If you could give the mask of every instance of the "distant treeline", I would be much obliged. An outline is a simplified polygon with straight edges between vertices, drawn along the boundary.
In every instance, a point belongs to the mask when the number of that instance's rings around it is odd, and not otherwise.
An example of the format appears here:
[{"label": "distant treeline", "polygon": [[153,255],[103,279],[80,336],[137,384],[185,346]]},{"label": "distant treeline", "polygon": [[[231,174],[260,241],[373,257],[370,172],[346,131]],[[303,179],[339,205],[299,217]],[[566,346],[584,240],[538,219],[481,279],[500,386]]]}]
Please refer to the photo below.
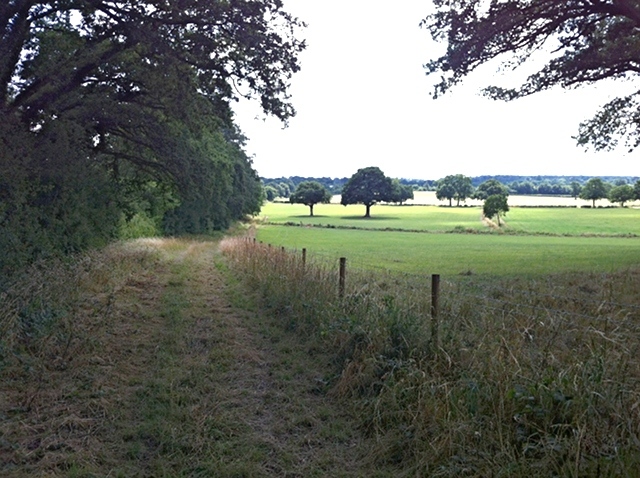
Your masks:
[{"label": "distant treeline", "polygon": [[[490,179],[496,179],[509,188],[511,193],[525,195],[562,195],[571,196],[573,192],[572,183],[577,183],[582,187],[592,176],[546,176],[542,175],[534,176],[499,175],[495,176],[485,175],[470,178],[474,187]],[[265,187],[273,188],[272,193],[276,196],[286,198],[294,191],[299,183],[303,181],[316,181],[324,186],[333,194],[340,194],[343,186],[349,178],[336,178],[324,177],[318,178],[310,177],[290,176],[292,177],[268,178],[261,178]],[[409,185],[416,191],[432,191],[436,189],[438,180],[428,180],[400,178],[399,182],[404,185]],[[636,176],[597,176],[605,182],[614,185],[628,184],[633,185],[640,177]]]}]

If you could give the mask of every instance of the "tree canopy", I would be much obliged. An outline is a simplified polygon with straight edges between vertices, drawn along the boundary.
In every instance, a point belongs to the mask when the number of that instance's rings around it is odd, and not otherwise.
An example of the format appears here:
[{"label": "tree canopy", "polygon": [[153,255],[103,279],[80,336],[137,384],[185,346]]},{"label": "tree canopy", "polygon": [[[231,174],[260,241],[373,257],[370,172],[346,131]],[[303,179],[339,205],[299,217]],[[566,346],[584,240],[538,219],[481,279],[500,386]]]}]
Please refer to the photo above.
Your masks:
[{"label": "tree canopy", "polygon": [[409,185],[405,184],[401,184],[400,180],[394,178],[392,181],[394,193],[394,197],[393,201],[401,204],[410,199],[414,199],[414,194],[413,187]]},{"label": "tree canopy", "polygon": [[474,198],[482,200],[486,200],[489,196],[500,195],[506,198],[509,194],[508,188],[499,181],[495,179],[490,179],[485,181],[479,185],[473,195]]},{"label": "tree canopy", "polygon": [[507,201],[507,196],[500,194],[495,194],[487,197],[483,205],[483,213],[486,218],[491,218],[496,217],[497,219],[498,226],[501,226],[500,217],[505,215],[509,211],[509,207]]},{"label": "tree canopy", "polygon": [[452,200],[456,198],[457,206],[460,206],[460,201],[464,201],[472,195],[474,190],[471,178],[458,173],[457,175],[449,175],[439,180],[437,184],[436,195],[437,199],[441,200],[445,199],[449,199],[449,206],[452,206]]},{"label": "tree canopy", "polygon": [[396,198],[392,179],[387,177],[378,167],[366,167],[358,170],[347,182],[344,186],[342,191],[341,204],[345,206],[349,204],[363,204],[366,208],[365,218],[370,218],[370,207],[379,202],[393,202]]},{"label": "tree canopy", "polygon": [[[143,213],[168,233],[204,232],[225,227],[233,220],[258,211],[263,194],[260,182],[244,149],[245,139],[234,123],[230,104],[241,96],[255,98],[266,112],[286,122],[295,113],[288,94],[289,79],[299,68],[297,56],[305,45],[294,37],[303,24],[282,10],[281,0],[183,0],[175,3],[162,0],[4,0],[0,7],[0,249],[33,258],[45,256],[55,251],[73,251],[116,234],[119,221]],[[0,273],[9,266],[6,258],[0,258]],[[77,215],[96,218],[78,223]]]},{"label": "tree canopy", "polygon": [[294,192],[289,199],[292,204],[295,203],[304,204],[310,208],[310,216],[314,215],[313,210],[314,206],[319,203],[328,203],[331,199],[332,196],[326,188],[318,182],[312,181],[304,181],[299,184]]},{"label": "tree canopy", "polygon": [[633,187],[627,184],[623,184],[614,187],[609,191],[608,198],[610,202],[615,203],[620,203],[622,208],[626,202],[633,200],[635,196]]},{"label": "tree canopy", "polygon": [[[429,73],[440,73],[442,77],[435,90],[435,97],[443,94],[481,65],[495,59],[502,61],[505,67],[515,68],[530,59],[533,54],[546,48],[550,51],[547,63],[517,88],[486,87],[486,94],[496,99],[511,100],[558,86],[569,88],[597,82],[606,79],[636,79],[640,69],[640,4],[635,0],[572,0],[560,2],[553,0],[509,0],[486,2],[474,0],[449,1],[435,0],[436,12],[422,21],[435,40],[447,42],[447,51],[440,57],[429,61],[426,68]],[[577,138],[579,143],[592,145],[597,149],[613,148],[621,139],[632,149],[640,145],[640,90],[630,95],[614,99],[603,107],[592,119],[581,124]]]},{"label": "tree canopy", "polygon": [[579,195],[580,198],[586,200],[592,200],[592,205],[595,209],[595,201],[601,199],[606,198],[608,194],[608,190],[607,185],[602,179],[598,178],[591,178],[583,187]]}]

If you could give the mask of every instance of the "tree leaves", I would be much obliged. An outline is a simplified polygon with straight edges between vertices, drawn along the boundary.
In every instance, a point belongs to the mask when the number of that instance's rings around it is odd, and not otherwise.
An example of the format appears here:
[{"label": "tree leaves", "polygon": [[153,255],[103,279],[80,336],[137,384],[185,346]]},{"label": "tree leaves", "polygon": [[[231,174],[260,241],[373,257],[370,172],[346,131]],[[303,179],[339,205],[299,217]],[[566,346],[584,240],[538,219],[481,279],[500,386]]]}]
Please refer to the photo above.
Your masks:
[{"label": "tree leaves", "polygon": [[[487,9],[486,2],[462,0],[455,2],[435,1],[437,11],[422,22],[435,40],[446,41],[449,46],[445,54],[428,62],[425,67],[429,74],[439,72],[443,75],[434,92],[435,97],[441,96],[479,66],[495,59],[501,61],[507,67],[514,68],[527,61],[532,53],[544,49],[551,51],[547,63],[517,88],[486,87],[485,94],[494,99],[511,100],[558,86],[569,88],[597,82],[606,79],[636,79],[640,69],[640,4],[631,0],[600,0],[584,1],[526,0],[492,1]],[[611,147],[614,137],[630,136],[627,145],[632,149],[638,146],[639,124],[631,106],[615,116],[613,104],[607,106],[599,116],[581,126],[579,144],[591,143],[598,149]],[[639,92],[626,98],[636,105]]]},{"label": "tree leaves", "polygon": [[[136,214],[145,214],[155,221],[165,215],[165,226],[174,234],[186,231],[201,233],[226,227],[231,221],[259,210],[262,192],[259,180],[243,148],[230,104],[240,96],[258,98],[266,113],[285,121],[295,114],[288,93],[289,79],[299,69],[298,56],[305,44],[295,37],[304,24],[282,10],[281,0],[120,0],[10,0],[0,3],[0,123],[12,127],[0,129],[0,138],[7,153],[0,152],[0,169],[20,173],[12,187],[0,177],[0,187],[11,187],[11,193],[0,190],[1,234],[18,232],[21,215],[33,227],[28,234],[65,238],[77,212],[88,209],[55,192],[61,189],[78,192],[67,196],[81,202],[88,192],[103,200],[88,217],[97,217],[109,210],[113,221],[103,221],[110,226]],[[86,241],[77,244],[89,244],[92,234],[103,237],[100,223],[83,229]],[[50,193],[48,209],[43,207],[40,192],[31,194],[40,183]],[[55,148],[38,148],[45,137],[57,143]],[[53,227],[55,213],[62,220],[63,228]],[[19,150],[23,143],[25,156],[8,152]]]}]

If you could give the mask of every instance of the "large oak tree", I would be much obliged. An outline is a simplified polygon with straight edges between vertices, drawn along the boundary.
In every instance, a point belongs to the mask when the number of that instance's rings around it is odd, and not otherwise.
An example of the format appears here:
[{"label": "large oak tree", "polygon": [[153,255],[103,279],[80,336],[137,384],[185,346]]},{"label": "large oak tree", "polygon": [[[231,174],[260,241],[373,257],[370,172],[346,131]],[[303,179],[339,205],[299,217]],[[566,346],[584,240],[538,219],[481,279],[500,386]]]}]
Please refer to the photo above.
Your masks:
[{"label": "large oak tree", "polygon": [[392,202],[396,200],[397,196],[393,186],[393,180],[385,175],[378,167],[367,167],[358,170],[345,184],[342,189],[341,204],[345,206],[351,204],[364,204],[366,209],[364,218],[371,218],[370,210],[373,205],[380,202]]},{"label": "large oak tree", "polygon": [[[440,73],[443,77],[436,87],[435,96],[440,96],[481,65],[495,59],[501,60],[506,67],[515,67],[528,60],[533,53],[545,49],[549,51],[548,62],[519,87],[511,89],[491,86],[485,90],[488,95],[496,99],[511,100],[558,86],[569,88],[609,79],[637,81],[640,70],[640,3],[636,0],[496,0],[490,1],[464,0],[457,1],[433,0],[437,11],[422,22],[430,31],[435,40],[447,42],[447,51],[441,57],[431,60],[426,66],[428,73]],[[603,107],[594,118],[581,124],[577,138],[580,144],[591,144],[597,149],[613,148],[622,139],[631,150],[640,144],[640,90],[630,95],[614,99]]]}]

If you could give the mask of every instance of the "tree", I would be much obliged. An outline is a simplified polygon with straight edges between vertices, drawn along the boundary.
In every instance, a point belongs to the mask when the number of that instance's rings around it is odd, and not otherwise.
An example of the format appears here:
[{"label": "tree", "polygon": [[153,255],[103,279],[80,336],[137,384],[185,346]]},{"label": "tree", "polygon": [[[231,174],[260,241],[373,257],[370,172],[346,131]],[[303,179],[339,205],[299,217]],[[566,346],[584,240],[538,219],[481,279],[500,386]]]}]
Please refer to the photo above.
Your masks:
[{"label": "tree", "polygon": [[487,197],[484,203],[483,208],[483,213],[485,217],[490,218],[496,217],[497,219],[498,226],[501,226],[500,219],[500,215],[504,216],[509,210],[507,200],[507,196],[500,194],[495,194]]},{"label": "tree", "polygon": [[607,187],[603,180],[599,178],[591,178],[586,182],[581,191],[579,197],[585,200],[592,200],[592,205],[595,209],[595,201],[607,197]]},{"label": "tree", "polygon": [[378,167],[366,167],[358,170],[344,185],[342,191],[341,204],[345,206],[351,204],[364,204],[366,208],[365,218],[370,218],[370,208],[377,203],[382,202],[391,202],[395,199],[393,184],[392,180],[386,176]]},{"label": "tree", "polygon": [[455,195],[455,190],[454,186],[452,182],[444,181],[444,179],[438,181],[435,193],[437,199],[441,201],[445,199],[449,201],[449,207],[452,207],[452,201]]},{"label": "tree", "polygon": [[634,187],[634,199],[638,200],[639,198],[640,200],[640,180],[637,180],[634,184],[633,189]]},{"label": "tree", "polygon": [[266,185],[268,186],[264,186],[264,194],[267,201],[272,202],[277,196],[278,198],[278,192],[274,186],[270,185]]},{"label": "tree", "polygon": [[576,181],[572,181],[570,185],[571,190],[571,194],[574,199],[578,198],[582,189],[582,187],[580,183]]},{"label": "tree", "polygon": [[392,201],[401,204],[410,199],[414,199],[414,191],[412,186],[407,184],[403,185],[398,179],[392,179],[393,187],[393,191],[394,197]]},{"label": "tree", "polygon": [[536,185],[530,181],[523,181],[519,183],[513,183],[509,186],[518,194],[529,195],[534,194],[538,191]]},{"label": "tree", "polygon": [[[302,24],[283,10],[280,0],[183,1],[135,0],[3,0],[0,4],[0,126],[0,171],[22,171],[15,181],[0,173],[1,208],[11,213],[0,214],[0,237],[12,238],[9,245],[0,244],[4,254],[36,258],[76,250],[113,237],[113,223],[142,213],[160,219],[168,232],[203,232],[226,227],[231,221],[258,210],[262,196],[260,183],[244,150],[244,140],[233,121],[231,103],[241,95],[260,100],[263,110],[285,122],[295,113],[288,95],[289,78],[299,69],[297,56],[305,45],[294,36]],[[42,244],[23,255],[26,230],[34,238],[42,238]],[[88,210],[83,200],[90,195],[93,212],[78,223],[78,212]]]},{"label": "tree", "polygon": [[[426,66],[428,73],[439,73],[442,79],[435,89],[434,97],[442,95],[481,65],[495,59],[501,60],[506,67],[514,69],[531,58],[534,53],[546,50],[550,52],[548,62],[521,85],[514,89],[491,86],[484,90],[487,95],[496,99],[511,100],[558,86],[570,88],[597,82],[601,80],[637,78],[640,53],[640,4],[635,0],[571,0],[560,2],[553,0],[511,0],[484,2],[473,0],[462,0],[454,2],[435,0],[436,11],[421,23],[427,27],[435,40],[448,42],[447,51],[441,57],[431,60]],[[577,139],[579,144],[591,144],[597,149],[613,148],[622,138],[632,150],[640,144],[640,90],[630,95],[614,99],[603,107],[594,118],[581,124]]]},{"label": "tree", "polygon": [[449,175],[437,181],[436,197],[440,200],[448,199],[450,208],[452,205],[452,200],[456,199],[458,207],[460,205],[460,201],[464,201],[474,193],[471,178],[468,177],[461,174]]},{"label": "tree", "polygon": [[299,183],[296,189],[289,199],[291,204],[295,203],[304,204],[310,208],[310,216],[313,216],[313,209],[315,204],[322,203],[329,203],[332,196],[324,186],[315,181],[304,181]]},{"label": "tree", "polygon": [[625,202],[630,201],[634,199],[634,188],[628,184],[624,184],[613,187],[609,192],[608,198],[610,202],[615,203],[620,203],[621,207],[624,207]]},{"label": "tree", "polygon": [[489,197],[495,195],[500,195],[506,198],[509,194],[508,188],[501,183],[501,182],[496,179],[489,179],[480,184],[477,188],[473,196],[475,198],[481,200],[485,200]]}]

